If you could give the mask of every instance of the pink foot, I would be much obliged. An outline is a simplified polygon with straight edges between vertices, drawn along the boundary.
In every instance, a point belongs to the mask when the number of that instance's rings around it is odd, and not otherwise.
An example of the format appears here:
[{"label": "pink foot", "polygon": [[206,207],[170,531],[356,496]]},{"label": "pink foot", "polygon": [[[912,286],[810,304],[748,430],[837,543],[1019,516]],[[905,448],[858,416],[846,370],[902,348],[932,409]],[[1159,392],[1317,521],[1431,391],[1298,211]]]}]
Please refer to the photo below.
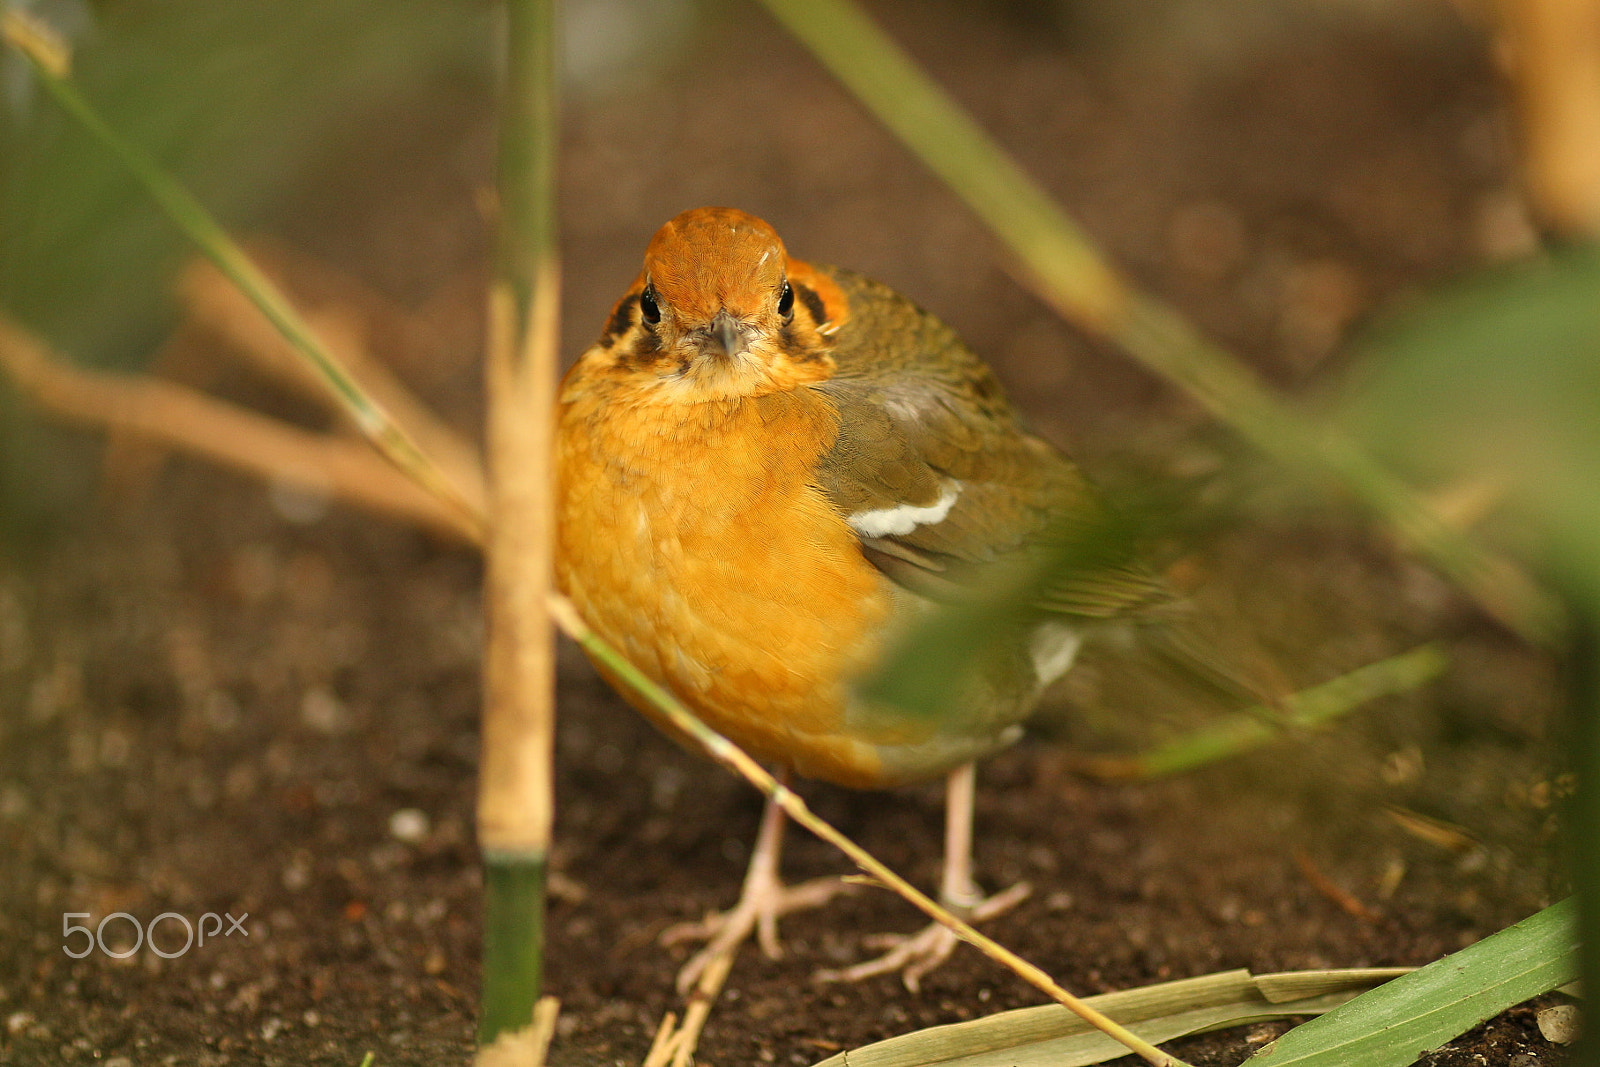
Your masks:
[{"label": "pink foot", "polygon": [[[914,935],[886,934],[864,939],[868,948],[890,948],[884,955],[847,968],[818,971],[816,980],[827,982],[851,982],[899,970],[906,988],[914,993],[919,992],[921,979],[947,959],[960,940],[951,930],[939,923],[932,923]],[[1031,885],[1023,882],[968,907],[950,909],[970,923],[985,921],[1013,908],[1031,893]]]},{"label": "pink foot", "polygon": [[820,878],[786,888],[775,876],[756,876],[748,879],[737,905],[729,911],[709,914],[704,920],[677,924],[665,931],[659,941],[664,945],[672,945],[686,940],[707,939],[707,944],[680,969],[676,983],[679,994],[686,994],[713,960],[734,951],[755,930],[761,950],[768,958],[777,959],[782,953],[777,932],[777,921],[782,915],[823,905],[836,896],[855,888],[838,877]]}]

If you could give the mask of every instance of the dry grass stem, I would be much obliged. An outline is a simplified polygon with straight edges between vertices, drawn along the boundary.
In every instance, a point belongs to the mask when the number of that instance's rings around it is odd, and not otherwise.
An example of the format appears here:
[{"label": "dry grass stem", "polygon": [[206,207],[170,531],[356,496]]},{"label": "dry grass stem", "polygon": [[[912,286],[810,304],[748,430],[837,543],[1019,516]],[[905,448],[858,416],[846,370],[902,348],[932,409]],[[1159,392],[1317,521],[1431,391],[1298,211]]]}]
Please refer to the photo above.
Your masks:
[{"label": "dry grass stem", "polygon": [[669,693],[651,681],[587,626],[568,599],[555,594],[550,601],[551,614],[564,632],[598,658],[620,679],[669,718],[673,725],[698,742],[707,754],[746,779],[777,802],[791,819],[846,854],[859,867],[960,938],[1157,1067],[1187,1067],[1182,1062],[1146,1042],[1058,985],[1047,973],[973,928],[915,887],[810,810],[802,798],[783,785],[748,754],[698,720]]},{"label": "dry grass stem", "polygon": [[[359,317],[341,305],[326,305],[301,311],[309,325],[370,397],[390,414],[461,489],[470,506],[481,513],[485,509],[486,489],[482,463],[477,448],[445,424],[383,363],[371,355]],[[220,338],[271,379],[348,420],[348,412],[329,392],[321,377],[296,352],[250,298],[208,260],[195,259],[183,272],[176,287],[192,321]]]},{"label": "dry grass stem", "polygon": [[1315,890],[1346,913],[1364,922],[1373,923],[1381,921],[1381,916],[1365,905],[1361,900],[1328,877],[1303,848],[1296,848],[1292,854],[1297,868]]},{"label": "dry grass stem", "polygon": [[677,1024],[677,1016],[672,1011],[665,1014],[641,1067],[690,1067],[700,1034],[725,983],[738,950],[736,945],[712,959],[701,975],[689,996],[681,1025]]},{"label": "dry grass stem", "polygon": [[392,465],[362,440],[330,437],[301,430],[178,384],[147,377],[84,370],[50,357],[36,337],[0,317],[0,363],[20,388],[46,409],[71,420],[128,433],[203,456],[222,465],[345,500],[374,511],[417,524],[458,541],[477,543],[480,528]]}]

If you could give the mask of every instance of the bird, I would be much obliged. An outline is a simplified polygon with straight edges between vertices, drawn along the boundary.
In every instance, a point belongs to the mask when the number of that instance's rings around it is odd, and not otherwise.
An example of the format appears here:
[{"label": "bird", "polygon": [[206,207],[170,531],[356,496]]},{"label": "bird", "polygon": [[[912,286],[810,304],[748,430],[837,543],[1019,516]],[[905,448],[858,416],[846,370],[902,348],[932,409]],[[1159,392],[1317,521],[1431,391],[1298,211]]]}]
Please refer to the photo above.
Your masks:
[{"label": "bird", "polygon": [[[592,628],[711,727],[781,772],[857,789],[881,789],[945,777],[947,793],[942,899],[977,920],[1015,903],[1026,885],[986,899],[971,874],[975,762],[1015,743],[1044,689],[1070,668],[1085,633],[1101,621],[1140,615],[1172,599],[1157,576],[1120,560],[1036,591],[1026,623],[979,665],[958,695],[958,712],[930,720],[875,706],[860,685],[891,646],[939,604],[980,589],[1010,561],[1028,560],[1063,525],[1103,509],[1100,496],[1072,459],[1025,427],[992,370],[943,322],[891,288],[847,269],[811,264],[791,256],[772,225],[737,208],[703,206],[671,218],[648,241],[642,269],[557,389],[555,581]],[[769,798],[739,901],[732,910],[678,930],[710,939],[678,976],[685,992],[713,957],[755,933],[766,955],[778,956],[777,918],[792,909],[820,904],[841,887],[838,879],[785,887],[778,874],[783,814]],[[955,947],[954,934],[935,924],[880,957],[824,977],[856,979],[897,970],[910,988]],[[665,717],[609,678],[655,724],[676,737]]]}]

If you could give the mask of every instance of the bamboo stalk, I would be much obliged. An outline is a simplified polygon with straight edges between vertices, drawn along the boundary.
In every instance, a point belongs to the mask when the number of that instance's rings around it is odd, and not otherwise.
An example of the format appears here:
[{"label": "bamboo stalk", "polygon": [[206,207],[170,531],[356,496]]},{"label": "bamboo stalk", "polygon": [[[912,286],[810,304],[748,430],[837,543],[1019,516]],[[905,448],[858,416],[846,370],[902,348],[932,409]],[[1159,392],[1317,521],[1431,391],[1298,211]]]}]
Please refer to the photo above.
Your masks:
[{"label": "bamboo stalk", "polygon": [[1072,220],[1010,156],[851,0],[760,0],[824,66],[968,204],[1020,261],[1024,282],[1066,319],[1115,342],[1147,367],[1182,388],[1222,422],[1287,467],[1334,481],[1387,522],[1407,544],[1472,594],[1491,614],[1529,639],[1547,643],[1558,628],[1559,608],[1520,571],[1433,515],[1402,482],[1347,440],[1340,440],[1283,401],[1250,369],[1205,339],[1178,313],[1135,289],[1096,250]]},{"label": "bamboo stalk", "polygon": [[505,9],[506,82],[503,90],[498,181],[501,214],[495,276],[490,291],[487,405],[491,515],[487,544],[485,696],[477,830],[485,866],[485,935],[479,1040],[484,1049],[531,1028],[543,970],[544,879],[553,817],[554,648],[546,602],[552,587],[553,522],[552,431],[558,343],[559,281],[555,205],[558,104],[555,0],[508,0]]}]

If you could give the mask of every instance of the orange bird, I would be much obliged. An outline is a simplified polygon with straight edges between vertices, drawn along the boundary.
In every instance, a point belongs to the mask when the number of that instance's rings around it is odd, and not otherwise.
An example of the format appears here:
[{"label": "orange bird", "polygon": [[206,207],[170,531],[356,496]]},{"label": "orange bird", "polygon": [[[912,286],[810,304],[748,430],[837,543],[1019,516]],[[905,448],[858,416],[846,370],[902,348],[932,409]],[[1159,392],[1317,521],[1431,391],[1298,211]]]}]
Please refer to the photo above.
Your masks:
[{"label": "orange bird", "polygon": [[[951,592],[982,586],[986,567],[1025,555],[1065,516],[1097,508],[1092,490],[1070,459],[1022,427],[991,371],[944,324],[889,288],[851,272],[794,260],[770,224],[734,208],[700,208],[676,216],[652,237],[641,274],[615,307],[602,335],[566,375],[559,392],[557,581],[591,626],[722,734],[783,770],[855,788],[882,788],[949,774],[943,898],[979,919],[1021,898],[1014,892],[984,901],[970,873],[974,761],[1014,742],[1043,689],[1070,667],[1085,624],[1137,612],[1165,598],[1157,583],[1126,567],[1039,594],[1037,616],[1009,648],[976,671],[962,697],[963,714],[926,722],[867,704],[854,687],[899,631]],[[679,975],[686,989],[711,957],[757,930],[766,953],[777,955],[776,916],[827,898],[839,882],[784,888],[777,874],[782,812],[769,802],[739,904],[695,930],[711,942]],[[901,968],[909,985],[948,955],[956,940],[935,925],[885,956],[835,975],[850,979]]]}]

